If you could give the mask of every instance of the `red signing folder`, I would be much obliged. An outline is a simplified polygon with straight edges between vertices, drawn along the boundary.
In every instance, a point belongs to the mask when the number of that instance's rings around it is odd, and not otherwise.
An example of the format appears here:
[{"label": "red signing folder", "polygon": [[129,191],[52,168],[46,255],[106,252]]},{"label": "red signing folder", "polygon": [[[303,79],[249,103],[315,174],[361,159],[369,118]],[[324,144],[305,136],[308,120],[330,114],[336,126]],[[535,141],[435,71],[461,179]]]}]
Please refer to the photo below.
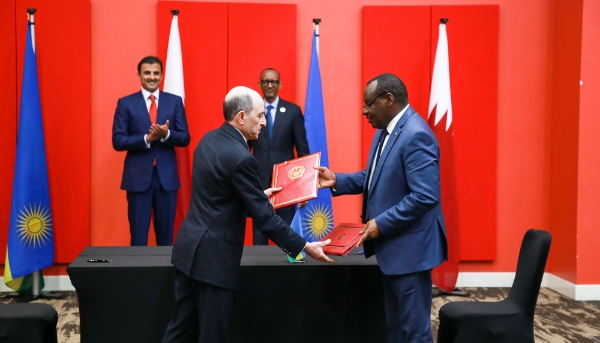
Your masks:
[{"label": "red signing folder", "polygon": [[331,232],[321,239],[321,242],[331,238],[331,241],[329,245],[323,247],[323,252],[328,255],[346,256],[356,246],[362,235],[360,231],[364,228],[366,224],[358,224],[342,223],[335,227]]},{"label": "red signing folder", "polygon": [[292,160],[287,161],[274,165],[271,187],[282,187],[282,190],[273,194],[270,199],[273,206],[276,209],[289,206],[316,198],[318,190],[318,170],[312,168],[320,165],[320,152],[308,155]]}]

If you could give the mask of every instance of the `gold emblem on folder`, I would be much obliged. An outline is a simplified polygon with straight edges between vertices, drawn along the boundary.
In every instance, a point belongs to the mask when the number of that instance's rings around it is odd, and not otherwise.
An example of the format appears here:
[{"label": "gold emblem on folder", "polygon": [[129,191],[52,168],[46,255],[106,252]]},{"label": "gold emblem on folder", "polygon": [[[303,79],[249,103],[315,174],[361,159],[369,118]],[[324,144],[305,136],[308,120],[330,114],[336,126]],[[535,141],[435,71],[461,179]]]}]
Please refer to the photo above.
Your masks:
[{"label": "gold emblem on folder", "polygon": [[288,175],[288,177],[292,180],[300,178],[304,174],[305,170],[305,167],[303,166],[297,166],[289,170]]}]

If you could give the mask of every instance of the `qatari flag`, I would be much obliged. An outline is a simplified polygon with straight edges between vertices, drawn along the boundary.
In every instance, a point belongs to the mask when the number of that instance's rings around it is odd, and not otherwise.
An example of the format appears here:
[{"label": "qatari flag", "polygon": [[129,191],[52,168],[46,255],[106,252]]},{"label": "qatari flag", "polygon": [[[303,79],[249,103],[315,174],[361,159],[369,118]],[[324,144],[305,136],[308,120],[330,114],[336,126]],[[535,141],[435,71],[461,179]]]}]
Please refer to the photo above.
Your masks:
[{"label": "qatari flag", "polygon": [[438,267],[434,269],[432,274],[433,282],[437,287],[445,291],[450,292],[454,290],[458,275],[459,251],[459,235],[455,168],[454,163],[453,132],[452,125],[453,121],[451,96],[448,44],[445,20],[443,18],[439,27],[439,35],[434,64],[428,115],[428,122],[437,137],[440,148],[440,175],[442,208],[444,216],[448,246],[448,260]]},{"label": "qatari flag", "polygon": [[[178,10],[172,10],[173,16],[170,31],[167,53],[163,91],[171,93],[180,96],[185,105],[184,77],[180,36],[178,25]],[[174,237],[176,237],[178,230],[188,211],[191,197],[191,165],[188,147],[175,147],[177,160],[178,174],[181,186],[178,191],[176,211],[174,226]]]}]

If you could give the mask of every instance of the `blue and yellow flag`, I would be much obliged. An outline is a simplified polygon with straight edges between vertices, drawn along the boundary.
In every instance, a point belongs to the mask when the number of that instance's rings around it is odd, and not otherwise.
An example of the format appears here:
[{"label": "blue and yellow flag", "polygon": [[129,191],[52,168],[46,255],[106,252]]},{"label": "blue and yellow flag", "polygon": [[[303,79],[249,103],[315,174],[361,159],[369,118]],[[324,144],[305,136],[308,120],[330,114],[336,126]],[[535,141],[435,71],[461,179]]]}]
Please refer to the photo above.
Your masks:
[{"label": "blue and yellow flag", "polygon": [[8,287],[20,291],[25,291],[32,286],[25,277],[45,267],[52,265],[54,260],[54,246],[46,156],[36,60],[34,41],[33,23],[28,22],[25,58],[19,119],[16,158],[6,258],[4,281]]},{"label": "blue and yellow flag", "polygon": [[[299,211],[296,211],[290,226],[294,232],[301,236],[305,236],[303,234],[303,230],[301,218],[300,213]],[[303,250],[296,258],[290,257],[288,254],[287,256],[290,263],[294,263],[299,260],[303,258],[304,258],[305,254]]]},{"label": "blue and yellow flag", "polygon": [[[316,25],[313,34],[312,52],[310,65],[305,108],[305,125],[310,151],[312,153],[321,152],[321,158],[320,165],[329,167],[328,153],[324,107],[318,51],[318,25]],[[332,199],[330,191],[327,187],[327,189],[319,189],[317,198],[308,202],[308,205],[298,211],[301,214],[304,231],[304,238],[311,242],[319,240],[332,230],[333,226]]]}]

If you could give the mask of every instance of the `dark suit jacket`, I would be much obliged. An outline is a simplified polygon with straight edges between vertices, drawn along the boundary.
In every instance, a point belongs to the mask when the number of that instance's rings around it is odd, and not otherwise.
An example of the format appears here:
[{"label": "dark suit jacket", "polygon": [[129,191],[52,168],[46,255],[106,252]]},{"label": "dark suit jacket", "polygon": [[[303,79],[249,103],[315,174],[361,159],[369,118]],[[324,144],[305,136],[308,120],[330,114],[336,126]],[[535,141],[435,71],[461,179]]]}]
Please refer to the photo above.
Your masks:
[{"label": "dark suit jacket", "polygon": [[250,141],[253,153],[259,165],[261,186],[265,189],[269,188],[271,184],[272,173],[274,164],[290,160],[295,158],[294,147],[296,148],[299,157],[310,154],[304,123],[304,117],[299,106],[279,98],[278,108],[275,117],[275,121],[272,130],[273,134],[270,140],[265,126],[261,132],[258,139],[254,141]]},{"label": "dark suit jacket", "polygon": [[258,229],[291,256],[298,256],[307,242],[291,230],[275,212],[263,190],[257,173],[258,167],[256,160],[250,153],[241,133],[228,123],[224,123],[220,128],[206,133],[194,151],[192,190],[191,201],[189,211],[179,230],[172,254],[172,263],[181,271],[193,279],[223,288],[236,290],[237,286],[245,233],[246,217],[250,216]]},{"label": "dark suit jacket", "polygon": [[374,218],[381,233],[379,238],[365,242],[365,257],[376,254],[379,266],[385,275],[398,275],[427,270],[440,265],[447,257],[447,246],[444,221],[440,203],[439,148],[436,137],[424,120],[409,106],[396,125],[385,146],[373,175],[370,189],[368,189],[369,170],[382,130],[378,130],[372,142],[366,169],[360,172],[348,174],[336,174],[337,182],[334,195],[363,193],[364,199],[363,222]]},{"label": "dark suit jacket", "polygon": [[114,149],[118,151],[127,151],[124,165],[121,188],[127,191],[141,192],[148,189],[151,181],[154,159],[156,159],[157,172],[163,189],[167,191],[174,191],[180,188],[175,150],[174,146],[188,146],[190,139],[184,106],[181,97],[161,91],[159,95],[157,117],[157,123],[163,124],[169,119],[170,136],[164,143],[159,139],[152,141],[148,150],[144,140],[144,135],[148,134],[151,124],[145,100],[141,91],[121,98],[118,102],[114,117],[112,141]]}]

